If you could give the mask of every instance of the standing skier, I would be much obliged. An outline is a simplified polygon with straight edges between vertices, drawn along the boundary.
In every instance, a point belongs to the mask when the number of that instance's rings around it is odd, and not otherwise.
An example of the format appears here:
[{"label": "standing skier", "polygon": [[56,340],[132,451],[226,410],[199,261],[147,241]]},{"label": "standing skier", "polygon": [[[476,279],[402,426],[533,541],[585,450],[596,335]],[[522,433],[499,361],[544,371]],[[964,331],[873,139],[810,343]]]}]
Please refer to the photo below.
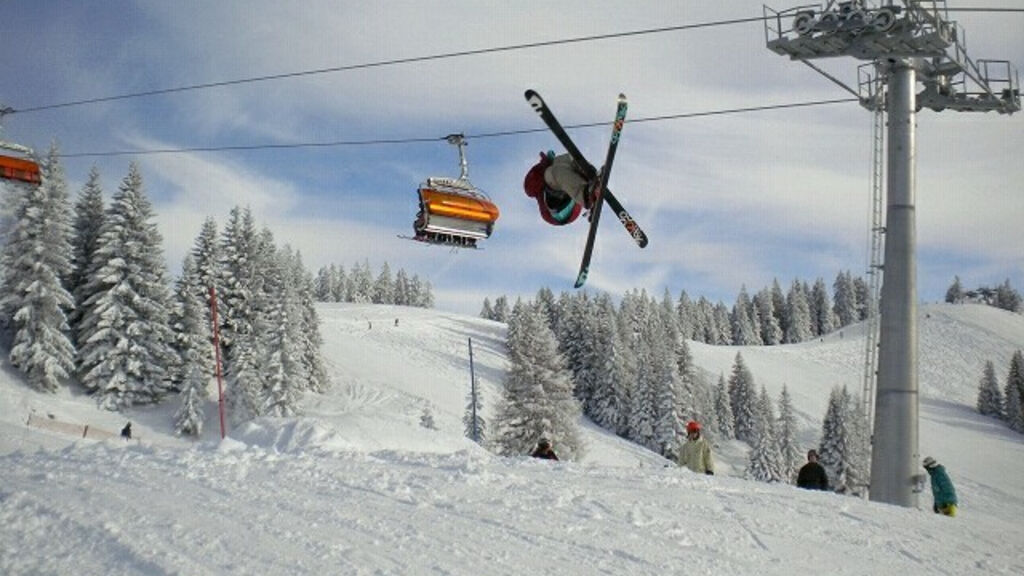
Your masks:
[{"label": "standing skier", "polygon": [[678,465],[689,468],[692,472],[714,475],[714,463],[710,445],[701,433],[701,427],[699,423],[692,420],[686,424],[687,436],[687,442],[682,446],[678,461]]},{"label": "standing skier", "polygon": [[550,442],[547,438],[543,437],[539,439],[536,447],[531,454],[532,457],[541,459],[558,460],[557,456],[553,450]]},{"label": "standing skier", "polygon": [[958,501],[954,487],[943,465],[939,464],[935,459],[929,456],[923,460],[923,466],[929,474],[931,481],[931,487],[933,495],[933,511],[951,517],[955,517],[957,510]]},{"label": "standing skier", "polygon": [[816,490],[828,490],[828,483],[827,474],[823,466],[818,463],[818,455],[816,450],[808,450],[807,459],[808,461],[799,471],[797,479],[797,487],[802,488]]},{"label": "standing skier", "polygon": [[565,225],[575,220],[583,210],[590,210],[596,195],[597,179],[589,181],[580,171],[570,156],[566,154],[555,156],[553,151],[540,154],[540,159],[528,172],[524,180],[524,189],[527,195],[536,199],[542,218],[552,225]]}]

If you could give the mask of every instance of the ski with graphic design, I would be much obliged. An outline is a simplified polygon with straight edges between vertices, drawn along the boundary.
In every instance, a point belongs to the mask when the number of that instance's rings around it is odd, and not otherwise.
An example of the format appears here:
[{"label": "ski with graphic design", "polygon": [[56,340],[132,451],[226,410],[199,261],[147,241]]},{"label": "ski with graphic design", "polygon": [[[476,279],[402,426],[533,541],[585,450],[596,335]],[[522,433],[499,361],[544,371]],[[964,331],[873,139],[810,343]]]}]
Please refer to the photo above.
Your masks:
[{"label": "ski with graphic design", "polygon": [[610,175],[622,129],[624,125],[628,104],[625,95],[620,93],[617,104],[617,111],[607,152],[606,160],[600,173],[591,215],[588,235],[578,275],[574,287],[579,288],[583,286],[588,278],[591,258],[593,253],[599,221]]},{"label": "ski with graphic design", "polygon": [[[532,90],[528,90],[524,93],[526,99],[571,156],[576,164],[588,179],[593,179],[597,177],[598,171],[585,157],[572,140],[538,93]],[[622,205],[610,190],[605,187],[601,195],[610,208],[615,212],[617,218],[640,248],[644,248],[648,243],[647,235]]]}]

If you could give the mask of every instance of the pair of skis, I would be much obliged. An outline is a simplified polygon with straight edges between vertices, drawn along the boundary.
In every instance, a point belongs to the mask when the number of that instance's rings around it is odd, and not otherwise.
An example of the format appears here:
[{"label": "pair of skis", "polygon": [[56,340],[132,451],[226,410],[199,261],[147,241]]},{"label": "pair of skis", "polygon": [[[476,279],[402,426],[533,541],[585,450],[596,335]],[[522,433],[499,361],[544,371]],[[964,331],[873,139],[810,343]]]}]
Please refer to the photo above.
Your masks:
[{"label": "pair of skis", "polygon": [[607,187],[619,140],[624,123],[628,104],[625,95],[619,94],[616,115],[604,165],[600,173],[585,157],[572,140],[538,93],[528,89],[525,94],[526,99],[567,151],[577,166],[588,180],[599,179],[598,188],[594,204],[591,208],[589,231],[578,275],[574,285],[576,289],[583,286],[587,280],[599,222],[603,204],[607,202],[609,206],[615,213],[617,218],[640,248],[644,248],[649,243],[645,233]]}]

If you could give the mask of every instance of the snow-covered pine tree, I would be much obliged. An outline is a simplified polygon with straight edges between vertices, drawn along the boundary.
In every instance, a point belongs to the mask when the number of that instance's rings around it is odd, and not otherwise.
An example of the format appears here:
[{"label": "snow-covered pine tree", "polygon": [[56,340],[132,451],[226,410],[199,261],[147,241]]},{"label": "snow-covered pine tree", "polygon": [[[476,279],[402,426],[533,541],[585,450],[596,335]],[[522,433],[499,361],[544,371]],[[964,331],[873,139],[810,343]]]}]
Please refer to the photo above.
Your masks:
[{"label": "snow-covered pine tree", "polygon": [[143,180],[137,164],[133,163],[109,206],[100,234],[98,245],[86,289],[92,295],[84,304],[80,336],[80,380],[86,389],[97,393],[100,406],[113,410],[159,401],[167,390],[169,371],[173,369],[175,355],[171,346],[174,338],[169,326],[170,297],[162,251],[162,238],[153,220],[154,214],[144,190]]},{"label": "snow-covered pine tree", "polygon": [[948,303],[960,304],[965,300],[965,296],[961,281],[958,275],[956,275],[953,282],[948,289],[945,296],[945,302]]},{"label": "snow-covered pine tree", "polygon": [[547,324],[547,319],[533,306],[517,305],[509,323],[509,332],[507,344],[509,367],[505,375],[503,395],[494,420],[497,431],[496,443],[502,453],[508,455],[528,454],[541,436],[550,438],[558,450],[561,459],[575,460],[582,454],[583,447],[579,437],[578,427],[580,408],[572,393],[571,377],[557,348],[555,337]]},{"label": "snow-covered pine tree", "polygon": [[794,280],[787,296],[787,328],[785,334],[785,343],[797,343],[809,340],[813,335],[811,311],[803,288],[799,281]]},{"label": "snow-covered pine tree", "polygon": [[331,297],[330,301],[337,302],[351,302],[351,283],[348,275],[343,266],[337,265],[332,263],[330,267],[330,283]]},{"label": "snow-covered pine tree", "polygon": [[14,330],[9,357],[12,366],[24,374],[29,385],[39,391],[54,393],[75,368],[75,350],[70,337],[67,315],[74,307],[73,296],[63,287],[62,280],[72,273],[71,212],[66,189],[66,183],[57,147],[54,143],[42,168],[42,183],[36,186],[11,185],[10,211],[15,221],[0,254],[3,271],[0,305],[4,321]]},{"label": "snow-covered pine tree", "polygon": [[356,303],[371,303],[374,291],[373,286],[374,283],[371,269],[368,260],[364,259],[363,263],[354,265],[350,273],[349,278],[351,285],[351,289],[349,301]]},{"label": "snow-covered pine tree", "polygon": [[713,315],[715,323],[717,327],[718,339],[714,344],[722,346],[729,346],[732,342],[732,326],[729,308],[723,303],[719,302],[714,307]]},{"label": "snow-covered pine tree", "polygon": [[463,418],[464,432],[466,437],[480,445],[486,445],[487,441],[487,424],[483,414],[483,405],[482,392],[478,383],[475,384],[466,395],[467,406]]},{"label": "snow-covered pine tree", "polygon": [[731,312],[730,317],[732,344],[740,346],[755,345],[761,343],[760,334],[755,332],[753,322],[750,315],[752,305],[744,284],[740,290],[739,294]]},{"label": "snow-covered pine tree", "polygon": [[597,425],[621,435],[627,432],[627,415],[630,402],[628,380],[624,377],[627,351],[621,339],[614,305],[609,295],[601,294],[596,301],[595,323],[596,327],[589,348],[593,355],[590,360],[594,367],[593,394],[590,406],[590,417]]},{"label": "snow-covered pine tree", "polygon": [[834,331],[836,323],[832,306],[830,302],[829,292],[822,278],[817,278],[811,292],[811,298],[814,303],[812,307],[815,315],[812,319],[812,324],[816,335],[827,335]]},{"label": "snow-covered pine tree", "polygon": [[721,374],[714,394],[715,410],[717,416],[718,426],[717,430],[721,438],[725,440],[735,439],[735,418],[732,411],[726,380],[724,374]]},{"label": "snow-covered pine tree", "polygon": [[1022,309],[1022,298],[1019,292],[1012,287],[1008,278],[1003,283],[996,288],[995,300],[994,305],[998,308],[1012,312],[1020,312]]},{"label": "snow-covered pine tree", "polygon": [[560,324],[560,316],[557,309],[557,303],[553,292],[547,287],[541,287],[538,291],[534,301],[535,303],[545,315],[548,319],[549,325],[554,332],[559,336]]},{"label": "snow-covered pine tree", "polygon": [[831,488],[844,490],[848,487],[847,482],[847,460],[849,435],[846,420],[846,411],[844,405],[844,394],[842,388],[836,387],[831,392],[826,414],[823,421],[822,434],[818,451],[819,455],[819,462],[826,470]]},{"label": "snow-covered pine tree", "polygon": [[774,413],[771,400],[766,390],[763,386],[757,403],[754,432],[755,436],[746,471],[746,477],[765,482],[781,482],[786,480],[788,476],[776,436]]},{"label": "snow-covered pine tree", "polygon": [[779,415],[776,426],[778,444],[786,481],[790,483],[795,483],[797,472],[802,460],[802,450],[797,444],[796,434],[798,429],[793,405],[787,386],[783,385],[779,400]]},{"label": "snow-covered pine tree", "polygon": [[833,285],[834,297],[834,302],[833,311],[838,327],[843,327],[848,326],[859,321],[859,316],[857,306],[857,301],[856,288],[850,271],[845,271],[838,274]]},{"label": "snow-covered pine tree", "polygon": [[753,446],[757,440],[756,435],[757,400],[753,375],[746,366],[741,354],[737,353],[728,382],[728,389],[731,406],[734,417],[735,438]]},{"label": "snow-covered pine tree", "polygon": [[678,408],[681,418],[688,414],[703,423],[704,427],[713,432],[717,430],[717,415],[715,414],[713,398],[708,398],[703,382],[698,381],[695,365],[690,348],[685,338],[678,333],[675,337],[675,348],[674,352],[677,372],[679,379],[679,395],[677,400]]},{"label": "snow-covered pine tree", "polygon": [[655,392],[657,405],[654,427],[654,437],[658,452],[670,460],[677,460],[680,440],[685,437],[682,407],[682,393],[677,360],[675,353],[678,336],[674,307],[670,296],[666,290],[660,307],[650,300],[647,304],[652,321],[646,327],[644,338],[651,353],[650,375]]},{"label": "snow-covered pine tree", "polygon": [[303,263],[301,252],[296,251],[291,260],[291,281],[296,287],[298,311],[298,330],[301,366],[306,379],[305,388],[315,393],[324,393],[330,388],[330,382],[321,352],[323,341],[319,327],[320,323],[315,307],[313,278]]},{"label": "snow-covered pine tree", "polygon": [[858,318],[861,322],[877,312],[878,304],[876,300],[872,298],[868,284],[862,277],[858,276],[853,279],[857,301]]},{"label": "snow-covered pine tree", "polygon": [[979,391],[977,399],[977,409],[981,415],[1002,417],[1004,413],[1004,404],[1002,392],[1001,393],[993,362],[987,361],[984,368],[983,375],[979,384]]},{"label": "snow-covered pine tree", "polygon": [[777,279],[773,278],[772,288],[770,289],[773,309],[781,334],[780,343],[785,342],[785,337],[789,330],[790,323],[789,320],[789,313],[787,301],[779,284]]},{"label": "snow-covered pine tree", "polygon": [[105,216],[105,210],[99,172],[95,165],[91,170],[86,183],[80,193],[74,208],[72,243],[72,269],[66,288],[73,296],[76,308],[69,314],[70,334],[73,341],[77,340],[83,303],[92,295],[85,291],[88,271],[91,267],[98,244],[99,235]]},{"label": "snow-covered pine tree", "polygon": [[411,301],[409,279],[408,275],[403,269],[399,269],[395,276],[394,295],[394,302],[396,305],[409,306]]},{"label": "snow-covered pine tree", "polygon": [[263,388],[259,396],[260,407],[258,414],[282,417],[295,415],[306,383],[301,357],[299,329],[301,325],[296,286],[291,280],[291,247],[277,248],[270,230],[265,228],[260,232],[257,262],[263,282],[257,298],[257,329],[258,346],[262,353],[259,361]]},{"label": "snow-covered pine tree", "polygon": [[679,328],[680,333],[683,339],[695,339],[694,332],[696,324],[695,316],[696,312],[695,305],[688,295],[685,290],[681,290],[676,305],[676,310]]},{"label": "snow-covered pine tree", "polygon": [[262,292],[263,270],[259,262],[259,241],[251,211],[237,206],[231,212],[221,238],[221,289],[218,295],[223,326],[221,333],[226,390],[225,394],[232,421],[236,423],[245,422],[259,415],[262,405],[262,351],[259,340],[259,299]]},{"label": "snow-covered pine tree", "polygon": [[494,320],[494,312],[489,298],[485,297],[479,316],[481,318],[489,320]]},{"label": "snow-covered pine tree", "polygon": [[504,295],[497,297],[494,303],[493,311],[494,315],[492,319],[499,322],[506,323],[509,321],[511,310],[509,309],[508,298]]},{"label": "snow-covered pine tree", "polygon": [[176,433],[197,437],[201,435],[204,423],[204,408],[207,401],[209,380],[214,371],[213,349],[210,343],[211,328],[205,321],[206,302],[196,297],[196,286],[201,283],[192,254],[184,258],[181,277],[175,282],[175,299],[171,315],[171,325],[175,337],[174,346],[178,359],[174,379],[180,390],[180,405],[174,417]]},{"label": "snow-covered pine tree", "polygon": [[783,334],[778,322],[778,318],[774,306],[774,299],[770,290],[766,288],[757,294],[753,300],[753,305],[756,312],[760,327],[761,338],[762,344],[771,346],[780,344],[783,339]]},{"label": "snow-covered pine tree", "polygon": [[858,395],[851,395],[844,385],[843,392],[843,399],[846,412],[845,421],[848,434],[846,463],[846,482],[852,496],[864,496],[870,484],[871,434],[871,429],[865,412],[863,403]]},{"label": "snow-covered pine tree", "polygon": [[315,283],[315,297],[317,302],[327,302],[331,301],[331,278],[329,266],[322,266],[318,271]]},{"label": "snow-covered pine tree", "polygon": [[373,293],[372,302],[380,304],[395,304],[394,285],[391,275],[390,266],[385,261],[378,275],[373,287]]},{"label": "snow-covered pine tree", "polygon": [[1018,350],[1012,356],[1004,390],[1005,412],[1005,418],[1010,428],[1018,432],[1024,433],[1024,352]]}]

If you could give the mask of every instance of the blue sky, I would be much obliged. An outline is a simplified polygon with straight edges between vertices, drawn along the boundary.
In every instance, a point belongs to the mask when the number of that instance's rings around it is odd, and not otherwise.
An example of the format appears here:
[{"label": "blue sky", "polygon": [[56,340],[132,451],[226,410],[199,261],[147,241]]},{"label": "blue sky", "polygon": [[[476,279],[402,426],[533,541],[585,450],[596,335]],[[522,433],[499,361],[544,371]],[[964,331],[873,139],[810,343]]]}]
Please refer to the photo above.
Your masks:
[{"label": "blue sky", "polygon": [[[470,180],[489,194],[502,211],[496,231],[480,251],[457,251],[405,241],[417,208],[415,188],[427,176],[458,176],[457,151],[441,138],[450,133],[482,134],[542,127],[522,96],[526,88],[538,89],[566,125],[610,121],[619,91],[630,96],[630,119],[842,98],[850,95],[809,68],[766,50],[760,22],[372,68],[8,115],[3,137],[43,150],[56,138],[65,154],[148,149],[437,137],[429,143],[65,159],[71,194],[76,196],[92,164],[99,167],[108,199],[135,159],[140,165],[163,232],[168,269],[175,274],[207,215],[223,224],[232,206],[245,205],[284,242],[300,250],[311,271],[332,262],[347,266],[367,258],[376,271],[383,262],[432,281],[438,308],[476,314],[484,297],[532,295],[542,286],[571,291],[586,234],[585,225],[554,228],[543,223],[520,184],[538,151],[559,147],[547,132],[469,140]],[[761,0],[658,2],[548,2],[513,2],[14,2],[6,6],[0,34],[4,66],[0,103],[19,109],[127,93],[427,55],[762,15]],[[756,290],[777,278],[784,287],[794,278],[832,280],[840,269],[863,273],[868,260],[870,113],[853,103],[787,110],[626,125],[610,185],[652,239],[647,249],[639,251],[614,221],[602,222],[588,287],[619,295],[630,287],[733,302],[741,284]],[[1024,290],[1024,116],[922,111],[917,118],[918,292],[922,300],[939,300],[957,273],[968,287],[1005,280]],[[1024,66],[1024,14],[957,13],[972,58],[1006,59]],[[572,135],[596,164],[604,153],[609,127],[573,130]],[[858,60],[847,58],[820,62],[829,72],[856,87]],[[949,0],[949,7],[1021,7],[1015,0]]]}]

